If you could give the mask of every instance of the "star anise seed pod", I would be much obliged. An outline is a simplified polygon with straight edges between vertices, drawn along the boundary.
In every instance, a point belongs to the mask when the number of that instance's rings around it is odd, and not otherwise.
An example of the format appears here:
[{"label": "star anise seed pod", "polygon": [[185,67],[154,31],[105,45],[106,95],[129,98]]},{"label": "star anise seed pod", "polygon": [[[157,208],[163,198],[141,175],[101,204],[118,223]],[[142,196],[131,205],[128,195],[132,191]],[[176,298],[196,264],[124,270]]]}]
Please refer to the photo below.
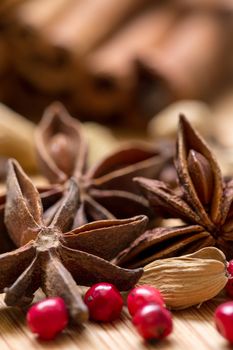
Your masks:
[{"label": "star anise seed pod", "polygon": [[[61,104],[55,103],[46,110],[36,132],[36,145],[40,166],[44,175],[53,183],[65,183],[71,176],[75,177],[79,188],[81,200],[81,204],[77,213],[74,225],[76,227],[88,222],[103,219],[124,218],[142,214],[149,216],[152,214],[149,208],[147,200],[141,196],[138,187],[132,180],[134,176],[142,176],[152,178],[156,177],[170,157],[165,151],[166,147],[163,147],[163,153],[154,146],[142,143],[131,143],[128,145],[120,148],[115,152],[104,158],[94,166],[87,170],[87,156],[88,148],[83,134],[81,122],[71,117]],[[56,212],[55,208],[52,209]]]},{"label": "star anise seed pod", "polygon": [[[37,189],[40,194],[41,202],[42,200],[43,209],[46,210],[53,205],[59,200],[60,200],[62,196],[63,190],[62,186],[58,185],[47,185],[49,186],[37,187]],[[3,194],[0,197],[0,233],[1,231],[0,238],[0,254],[15,249],[16,247],[15,245],[10,238],[7,232],[7,229],[4,222],[4,216],[5,208],[6,196],[7,195]]]},{"label": "star anise seed pod", "polygon": [[142,266],[157,258],[164,258],[193,252],[203,247],[210,246],[215,246],[221,249],[229,259],[233,259],[233,179],[226,180],[222,177],[220,169],[216,160],[210,149],[202,138],[192,127],[185,117],[181,115],[179,126],[176,157],[175,163],[179,180],[179,186],[178,191],[169,188],[165,183],[158,181],[140,177],[135,180],[141,187],[153,210],[167,217],[179,218],[184,221],[184,226],[167,228],[163,227],[157,228],[147,231],[141,236],[128,248],[117,257],[114,262],[122,266]]},{"label": "star anise seed pod", "polygon": [[40,286],[47,296],[61,296],[65,301],[73,320],[79,323],[87,319],[87,309],[79,293],[77,284],[86,286],[103,281],[113,283],[121,290],[129,290],[138,280],[142,276],[143,269],[127,270],[114,265],[108,262],[145,230],[147,219],[145,215],[123,220],[112,220],[100,221],[85,225],[75,230],[69,231],[79,204],[79,193],[77,185],[72,177],[69,181],[69,185],[63,196],[61,203],[49,226],[45,225],[43,221],[43,209],[39,193],[30,180],[16,161],[10,159],[7,180],[7,191],[5,211],[5,224],[11,239],[19,249],[0,255],[0,292],[6,292],[5,301],[7,305],[17,306],[29,304],[32,300],[34,293]]}]

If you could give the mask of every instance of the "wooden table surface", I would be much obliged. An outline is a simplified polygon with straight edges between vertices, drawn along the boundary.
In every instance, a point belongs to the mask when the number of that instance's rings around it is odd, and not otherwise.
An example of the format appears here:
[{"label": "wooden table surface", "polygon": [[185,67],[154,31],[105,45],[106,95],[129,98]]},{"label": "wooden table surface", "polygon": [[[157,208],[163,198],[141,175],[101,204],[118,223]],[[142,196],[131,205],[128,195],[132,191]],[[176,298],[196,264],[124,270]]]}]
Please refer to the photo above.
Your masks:
[{"label": "wooden table surface", "polygon": [[0,303],[0,350],[21,350],[42,349],[57,350],[61,349],[72,350],[89,350],[93,349],[104,350],[126,350],[130,349],[135,350],[151,349],[170,350],[223,350],[232,349],[230,345],[219,335],[214,326],[213,319],[213,313],[217,305],[224,300],[220,297],[205,303],[199,308],[194,307],[186,310],[173,312],[174,324],[174,332],[165,340],[155,344],[146,344],[136,333],[131,323],[129,315],[124,310],[121,320],[112,324],[103,324],[101,325],[89,322],[82,329],[76,328],[68,329],[57,337],[54,341],[47,342],[39,341],[36,338],[28,329],[25,323],[25,314],[19,310],[5,307],[3,301],[3,296],[1,296]]}]

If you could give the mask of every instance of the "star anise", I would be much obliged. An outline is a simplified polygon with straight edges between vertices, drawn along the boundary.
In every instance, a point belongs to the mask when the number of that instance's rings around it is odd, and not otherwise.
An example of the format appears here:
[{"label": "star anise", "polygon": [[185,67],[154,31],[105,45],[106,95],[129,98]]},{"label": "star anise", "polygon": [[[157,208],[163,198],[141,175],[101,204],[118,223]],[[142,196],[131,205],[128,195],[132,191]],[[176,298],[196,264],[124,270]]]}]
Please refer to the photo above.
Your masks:
[{"label": "star anise", "polygon": [[[0,197],[0,254],[12,250],[17,247],[15,245],[10,238],[7,232],[7,229],[4,222],[4,216],[5,208],[6,196],[7,195],[3,194]],[[43,209],[46,210],[56,203],[60,198],[61,200],[63,190],[62,186],[58,185],[54,186],[55,185],[47,185],[49,186],[37,187],[37,189],[40,194],[41,202],[42,200]]]},{"label": "star anise", "polygon": [[[106,157],[89,169],[87,171],[87,158],[88,148],[83,134],[81,122],[71,117],[61,104],[55,103],[46,110],[36,132],[36,145],[40,166],[44,175],[48,178],[51,183],[65,183],[71,176],[75,177],[79,188],[81,199],[81,204],[77,213],[74,225],[76,227],[88,222],[103,219],[124,218],[136,215],[143,214],[150,216],[152,213],[149,208],[148,201],[141,196],[137,185],[132,181],[133,177],[138,176],[153,178],[157,176],[170,157],[165,151],[166,147],[163,147],[163,152],[156,147],[142,143],[131,143],[118,149],[117,151]],[[56,211],[56,207],[50,210]]]},{"label": "star anise", "polygon": [[175,162],[179,181],[179,185],[178,190],[171,189],[164,183],[159,181],[142,178],[134,179],[141,187],[149,202],[151,207],[155,212],[159,212],[166,217],[173,217],[182,219],[185,225],[178,227],[162,227],[153,229],[147,231],[141,236],[128,248],[117,257],[114,262],[123,266],[141,266],[157,258],[162,258],[190,253],[207,246],[215,246],[221,249],[230,260],[233,256],[233,180],[226,180],[222,177],[220,169],[216,160],[210,149],[202,138],[191,126],[187,119],[181,115],[180,120],[177,142],[177,149]]},{"label": "star anise", "polygon": [[138,216],[133,218],[121,220],[105,220],[87,224],[75,230],[69,231],[79,204],[79,192],[76,182],[72,177],[67,183],[67,187],[56,213],[47,227],[43,221],[43,209],[39,193],[30,180],[16,161],[10,159],[7,180],[7,190],[5,210],[5,223],[9,236],[18,248],[10,252],[0,255],[0,292],[6,292],[5,301],[7,305],[26,305],[32,301],[34,293],[40,286],[47,296],[60,296],[64,298],[73,319],[77,322],[81,322],[87,318],[87,309],[80,296],[77,284],[87,286],[102,281],[113,283],[121,290],[129,290],[142,275],[142,269],[129,270],[115,266],[108,261],[129,245],[132,240],[144,231],[147,221],[146,216]]},{"label": "star anise", "polygon": [[5,200],[5,195],[1,195],[0,198],[0,253],[2,253],[8,251],[9,251],[15,248],[15,246],[11,240],[7,232],[4,222],[4,218]]}]

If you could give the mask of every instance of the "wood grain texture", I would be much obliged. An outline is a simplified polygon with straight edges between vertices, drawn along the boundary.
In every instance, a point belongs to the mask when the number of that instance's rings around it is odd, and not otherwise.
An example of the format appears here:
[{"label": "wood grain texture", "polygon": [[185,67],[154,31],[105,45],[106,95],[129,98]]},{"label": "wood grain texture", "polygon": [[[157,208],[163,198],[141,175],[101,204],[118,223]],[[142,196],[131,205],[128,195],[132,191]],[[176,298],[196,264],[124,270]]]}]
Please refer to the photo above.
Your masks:
[{"label": "wood grain texture", "polygon": [[120,321],[110,324],[103,324],[101,325],[88,322],[83,329],[77,328],[70,328],[61,334],[53,341],[47,342],[39,341],[28,329],[25,323],[25,316],[24,312],[11,308],[6,308],[1,295],[0,302],[0,350],[7,350],[23,349],[28,350],[36,349],[63,350],[91,350],[95,349],[102,350],[129,350],[133,349],[141,350],[145,349],[176,350],[222,350],[232,349],[222,337],[217,332],[214,326],[213,319],[213,313],[216,307],[219,303],[225,301],[221,296],[211,301],[204,304],[199,308],[194,307],[189,309],[173,313],[174,317],[174,331],[170,337],[160,343],[154,344],[148,344],[144,343],[134,330],[129,316],[125,310]]}]

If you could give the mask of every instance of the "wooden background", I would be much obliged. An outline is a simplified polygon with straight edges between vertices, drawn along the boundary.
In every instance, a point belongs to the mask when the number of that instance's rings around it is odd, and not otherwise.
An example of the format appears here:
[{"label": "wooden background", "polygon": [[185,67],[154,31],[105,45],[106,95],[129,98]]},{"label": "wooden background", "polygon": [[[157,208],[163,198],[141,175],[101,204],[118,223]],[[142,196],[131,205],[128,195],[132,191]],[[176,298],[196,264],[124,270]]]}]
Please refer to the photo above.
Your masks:
[{"label": "wooden background", "polygon": [[97,324],[88,322],[83,329],[75,328],[70,328],[58,336],[55,340],[47,342],[37,340],[35,335],[30,332],[25,323],[25,315],[22,311],[11,308],[5,308],[3,300],[3,296],[1,296],[0,303],[0,350],[21,350],[42,349],[57,350],[61,349],[72,350],[89,350],[93,349],[104,350],[110,349],[117,350],[126,350],[130,349],[137,350],[149,349],[172,350],[225,350],[233,348],[217,333],[213,321],[213,314],[216,307],[220,302],[224,301],[223,297],[219,297],[204,304],[199,308],[194,307],[186,310],[173,312],[174,324],[174,331],[167,339],[158,343],[151,344],[147,344],[138,336],[133,327],[129,316],[125,310],[120,320],[112,324]]}]

